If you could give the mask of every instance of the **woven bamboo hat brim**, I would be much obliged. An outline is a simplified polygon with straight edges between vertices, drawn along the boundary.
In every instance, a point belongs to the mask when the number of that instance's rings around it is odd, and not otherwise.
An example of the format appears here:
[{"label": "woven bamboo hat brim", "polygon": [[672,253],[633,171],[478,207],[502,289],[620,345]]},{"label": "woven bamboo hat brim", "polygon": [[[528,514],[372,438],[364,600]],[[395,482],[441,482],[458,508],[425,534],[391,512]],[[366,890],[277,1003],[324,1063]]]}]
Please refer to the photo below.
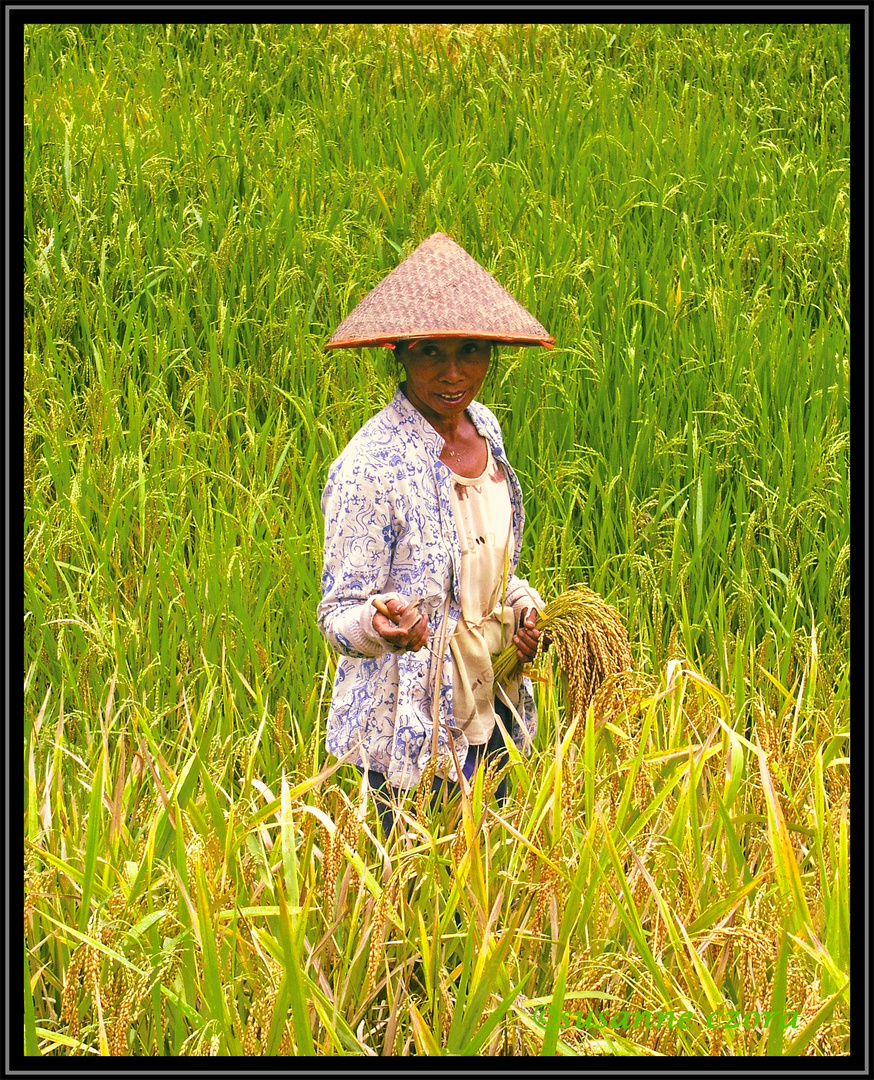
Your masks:
[{"label": "woven bamboo hat brim", "polygon": [[544,327],[459,245],[444,233],[434,233],[422,243],[363,298],[336,330],[327,345],[327,349],[385,345],[399,341],[438,337],[473,337],[517,345],[541,345],[551,349],[555,341]]}]

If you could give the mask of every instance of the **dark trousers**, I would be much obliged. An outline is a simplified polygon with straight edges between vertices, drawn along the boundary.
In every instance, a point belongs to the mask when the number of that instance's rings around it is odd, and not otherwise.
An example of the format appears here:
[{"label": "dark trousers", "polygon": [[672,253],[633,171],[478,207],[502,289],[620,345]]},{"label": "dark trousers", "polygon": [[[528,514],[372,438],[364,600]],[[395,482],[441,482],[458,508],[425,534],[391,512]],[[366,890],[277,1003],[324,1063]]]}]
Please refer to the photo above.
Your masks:
[{"label": "dark trousers", "polygon": [[[500,729],[496,724],[488,743],[470,746],[461,772],[471,781],[475,771],[481,762],[486,766],[496,759],[502,768],[510,759]],[[385,775],[373,770],[368,770],[368,782],[380,817],[384,835],[388,838],[395,824],[395,817],[391,802],[397,791],[387,780]],[[440,799],[445,787],[448,798],[459,791],[459,783],[436,776],[432,779],[430,806],[432,810]],[[495,709],[508,733],[512,730],[513,717],[509,709],[501,701],[496,701]],[[504,776],[494,792],[498,801],[502,806],[509,797],[508,776]]]}]

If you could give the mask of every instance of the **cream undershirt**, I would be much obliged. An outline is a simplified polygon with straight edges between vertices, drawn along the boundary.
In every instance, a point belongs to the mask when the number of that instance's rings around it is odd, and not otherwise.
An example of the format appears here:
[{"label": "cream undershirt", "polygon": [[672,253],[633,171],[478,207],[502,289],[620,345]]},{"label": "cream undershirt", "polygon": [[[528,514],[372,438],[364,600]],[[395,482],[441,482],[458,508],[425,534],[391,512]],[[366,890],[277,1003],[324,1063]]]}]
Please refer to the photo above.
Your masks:
[{"label": "cream undershirt", "polygon": [[471,478],[453,474],[450,498],[462,552],[460,591],[462,615],[449,644],[454,663],[453,680],[454,720],[473,746],[488,742],[495,725],[494,694],[492,675],[492,654],[500,652],[511,640],[514,630],[514,612],[503,604],[508,569],[514,553],[511,505],[507,478],[502,466],[494,461],[489,447],[486,468],[479,477]]}]

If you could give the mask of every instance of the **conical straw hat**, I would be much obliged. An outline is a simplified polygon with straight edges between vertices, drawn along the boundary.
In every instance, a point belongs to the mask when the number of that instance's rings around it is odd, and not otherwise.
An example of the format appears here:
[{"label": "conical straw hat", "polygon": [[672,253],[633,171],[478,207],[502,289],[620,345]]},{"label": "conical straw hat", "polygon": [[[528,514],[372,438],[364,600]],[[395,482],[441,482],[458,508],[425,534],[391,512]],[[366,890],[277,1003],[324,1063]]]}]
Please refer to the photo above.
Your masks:
[{"label": "conical straw hat", "polygon": [[384,345],[403,340],[417,340],[426,337],[474,337],[518,345],[542,345],[551,349],[555,341],[541,324],[459,245],[444,233],[435,233],[428,238],[366,295],[338,327],[327,344],[326,349]]}]

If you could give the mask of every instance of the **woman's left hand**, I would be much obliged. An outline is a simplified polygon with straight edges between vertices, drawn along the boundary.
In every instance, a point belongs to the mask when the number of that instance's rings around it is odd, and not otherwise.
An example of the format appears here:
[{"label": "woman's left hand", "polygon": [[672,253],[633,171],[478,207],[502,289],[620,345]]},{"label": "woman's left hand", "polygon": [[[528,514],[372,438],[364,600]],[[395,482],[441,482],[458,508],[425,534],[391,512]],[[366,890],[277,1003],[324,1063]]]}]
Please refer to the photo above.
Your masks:
[{"label": "woman's left hand", "polygon": [[[534,607],[524,612],[519,629],[512,639],[517,651],[518,657],[523,664],[532,662],[537,652],[538,641],[541,635],[541,631],[536,629],[537,611]],[[544,647],[548,646],[549,642],[547,638],[544,642]]]}]

